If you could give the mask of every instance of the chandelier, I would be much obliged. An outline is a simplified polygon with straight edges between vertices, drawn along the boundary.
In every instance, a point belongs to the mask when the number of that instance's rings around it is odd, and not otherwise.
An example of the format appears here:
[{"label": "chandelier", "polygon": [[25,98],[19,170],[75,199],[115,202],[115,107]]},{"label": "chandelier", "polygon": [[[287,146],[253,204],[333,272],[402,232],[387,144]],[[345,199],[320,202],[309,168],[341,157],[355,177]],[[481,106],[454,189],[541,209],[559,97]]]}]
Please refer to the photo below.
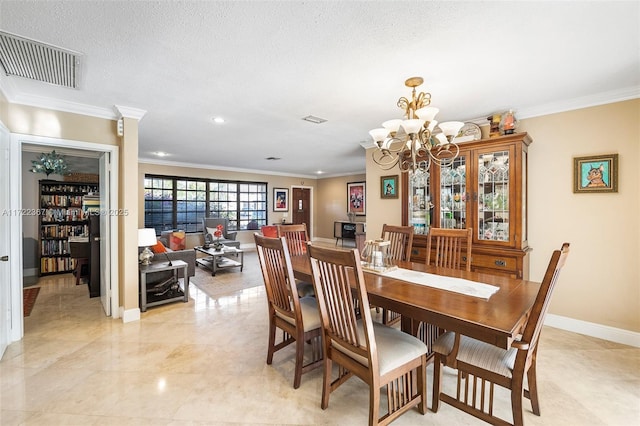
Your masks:
[{"label": "chandelier", "polygon": [[372,153],[374,162],[386,171],[398,165],[402,172],[415,171],[426,172],[433,161],[441,166],[449,166],[459,154],[459,147],[454,140],[464,123],[455,121],[439,123],[433,119],[440,109],[429,106],[431,102],[431,94],[422,92],[416,95],[416,88],[424,82],[422,77],[411,77],[404,82],[406,86],[412,88],[411,100],[401,96],[396,105],[404,111],[404,119],[392,119],[382,123],[383,128],[372,129],[369,133],[378,147]]},{"label": "chandelier", "polygon": [[64,157],[53,150],[50,154],[41,153],[37,160],[32,160],[32,167],[31,172],[36,173],[46,173],[47,179],[51,173],[63,175],[67,173],[68,167]]}]

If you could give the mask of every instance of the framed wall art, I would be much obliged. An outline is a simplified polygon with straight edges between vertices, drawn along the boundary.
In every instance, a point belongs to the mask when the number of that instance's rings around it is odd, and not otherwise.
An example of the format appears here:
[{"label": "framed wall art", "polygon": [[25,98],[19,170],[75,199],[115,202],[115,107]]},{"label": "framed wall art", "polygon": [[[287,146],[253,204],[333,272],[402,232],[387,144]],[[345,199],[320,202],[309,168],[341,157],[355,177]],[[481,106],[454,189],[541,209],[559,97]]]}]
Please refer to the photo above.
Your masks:
[{"label": "framed wall art", "polygon": [[273,211],[278,212],[284,212],[288,211],[289,207],[289,190],[286,188],[273,188]]},{"label": "framed wall art", "polygon": [[574,157],[574,193],[613,192],[618,192],[618,154],[601,155],[582,157]]},{"label": "framed wall art", "polygon": [[398,175],[394,175],[390,176],[381,176],[381,190],[380,194],[382,199],[389,199],[398,198]]},{"label": "framed wall art", "polygon": [[347,183],[347,191],[348,203],[347,214],[352,213],[359,216],[366,215],[366,182],[353,182],[351,183]]}]

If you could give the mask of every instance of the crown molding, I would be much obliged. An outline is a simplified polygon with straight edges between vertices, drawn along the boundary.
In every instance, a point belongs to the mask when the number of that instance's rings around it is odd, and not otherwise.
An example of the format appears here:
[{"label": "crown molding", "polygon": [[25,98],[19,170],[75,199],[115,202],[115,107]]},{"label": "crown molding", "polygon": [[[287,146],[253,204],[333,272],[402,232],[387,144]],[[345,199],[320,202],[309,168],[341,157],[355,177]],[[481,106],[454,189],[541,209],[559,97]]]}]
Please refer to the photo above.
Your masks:
[{"label": "crown molding", "polygon": [[131,118],[135,119],[139,121],[144,117],[147,111],[146,110],[118,105],[114,105],[114,109],[118,115],[118,118],[122,117],[123,118]]},{"label": "crown molding", "polygon": [[251,169],[237,168],[213,165],[208,165],[183,162],[176,162],[164,160],[160,160],[149,158],[142,158],[138,157],[138,163],[179,167],[194,168],[210,170],[217,170],[244,173],[260,174],[274,176],[297,177],[302,177],[310,179],[318,179],[318,176],[314,175],[302,175],[270,171]]},{"label": "crown molding", "polygon": [[[640,98],[640,86],[635,86],[614,90],[576,98],[562,100],[560,101],[517,109],[514,109],[518,119],[532,118],[580,109],[619,102],[633,99]],[[474,123],[480,125],[487,125],[487,116],[491,114],[489,112],[486,116],[463,121]]]}]

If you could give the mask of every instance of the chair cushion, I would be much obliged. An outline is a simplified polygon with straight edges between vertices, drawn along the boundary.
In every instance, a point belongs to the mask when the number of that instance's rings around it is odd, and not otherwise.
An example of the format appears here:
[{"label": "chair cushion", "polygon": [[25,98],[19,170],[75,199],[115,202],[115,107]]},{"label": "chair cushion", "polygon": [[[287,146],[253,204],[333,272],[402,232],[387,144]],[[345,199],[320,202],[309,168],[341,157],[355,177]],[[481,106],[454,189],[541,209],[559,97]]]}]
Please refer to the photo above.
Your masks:
[{"label": "chair cushion", "polygon": [[[511,378],[517,353],[517,349],[513,348],[506,350],[490,344],[465,336],[461,336],[457,359],[463,362],[501,375],[505,377]],[[433,350],[438,353],[443,355],[447,355],[452,351],[455,339],[455,333],[451,332],[447,332],[434,341]]]},{"label": "chair cushion", "polygon": [[153,253],[162,253],[167,252],[167,249],[162,242],[158,240],[155,245],[151,246],[150,248]]},{"label": "chair cushion", "polygon": [[[427,347],[422,341],[409,334],[379,323],[373,321],[374,333],[376,342],[379,366],[379,374],[383,375],[392,370],[407,363],[416,358],[427,353]],[[352,352],[334,341],[333,346],[337,349],[355,359],[363,365],[367,365],[367,359]],[[362,342],[365,338],[362,320],[358,320],[358,335]]]},{"label": "chair cushion", "polygon": [[[304,297],[299,299],[301,309],[304,332],[307,332],[319,328],[321,325],[319,310],[316,299],[312,297]],[[288,316],[282,315],[276,310],[276,315],[290,324],[295,325],[295,319]]]}]

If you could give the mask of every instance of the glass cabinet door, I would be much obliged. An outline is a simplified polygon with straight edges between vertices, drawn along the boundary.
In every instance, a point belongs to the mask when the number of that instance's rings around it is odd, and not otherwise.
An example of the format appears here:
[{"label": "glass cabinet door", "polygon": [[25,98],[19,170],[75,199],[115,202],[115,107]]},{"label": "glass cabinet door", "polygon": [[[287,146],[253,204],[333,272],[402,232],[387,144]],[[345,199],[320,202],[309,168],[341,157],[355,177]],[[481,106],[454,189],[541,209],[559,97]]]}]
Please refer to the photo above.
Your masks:
[{"label": "glass cabinet door", "polygon": [[477,227],[477,237],[479,241],[510,241],[510,198],[511,189],[510,174],[510,149],[497,151],[481,152],[478,156],[478,185],[477,216],[478,220]]},{"label": "glass cabinet door", "polygon": [[440,168],[440,199],[439,220],[441,228],[451,228],[462,229],[466,228],[467,218],[466,207],[468,199],[467,184],[467,155],[460,154],[449,166],[444,166]]},{"label": "glass cabinet door", "polygon": [[409,185],[409,195],[408,199],[409,205],[409,211],[408,224],[414,227],[414,234],[427,234],[428,230],[431,225],[431,214],[433,206],[430,195],[430,176],[429,172],[409,172],[408,181]]}]

